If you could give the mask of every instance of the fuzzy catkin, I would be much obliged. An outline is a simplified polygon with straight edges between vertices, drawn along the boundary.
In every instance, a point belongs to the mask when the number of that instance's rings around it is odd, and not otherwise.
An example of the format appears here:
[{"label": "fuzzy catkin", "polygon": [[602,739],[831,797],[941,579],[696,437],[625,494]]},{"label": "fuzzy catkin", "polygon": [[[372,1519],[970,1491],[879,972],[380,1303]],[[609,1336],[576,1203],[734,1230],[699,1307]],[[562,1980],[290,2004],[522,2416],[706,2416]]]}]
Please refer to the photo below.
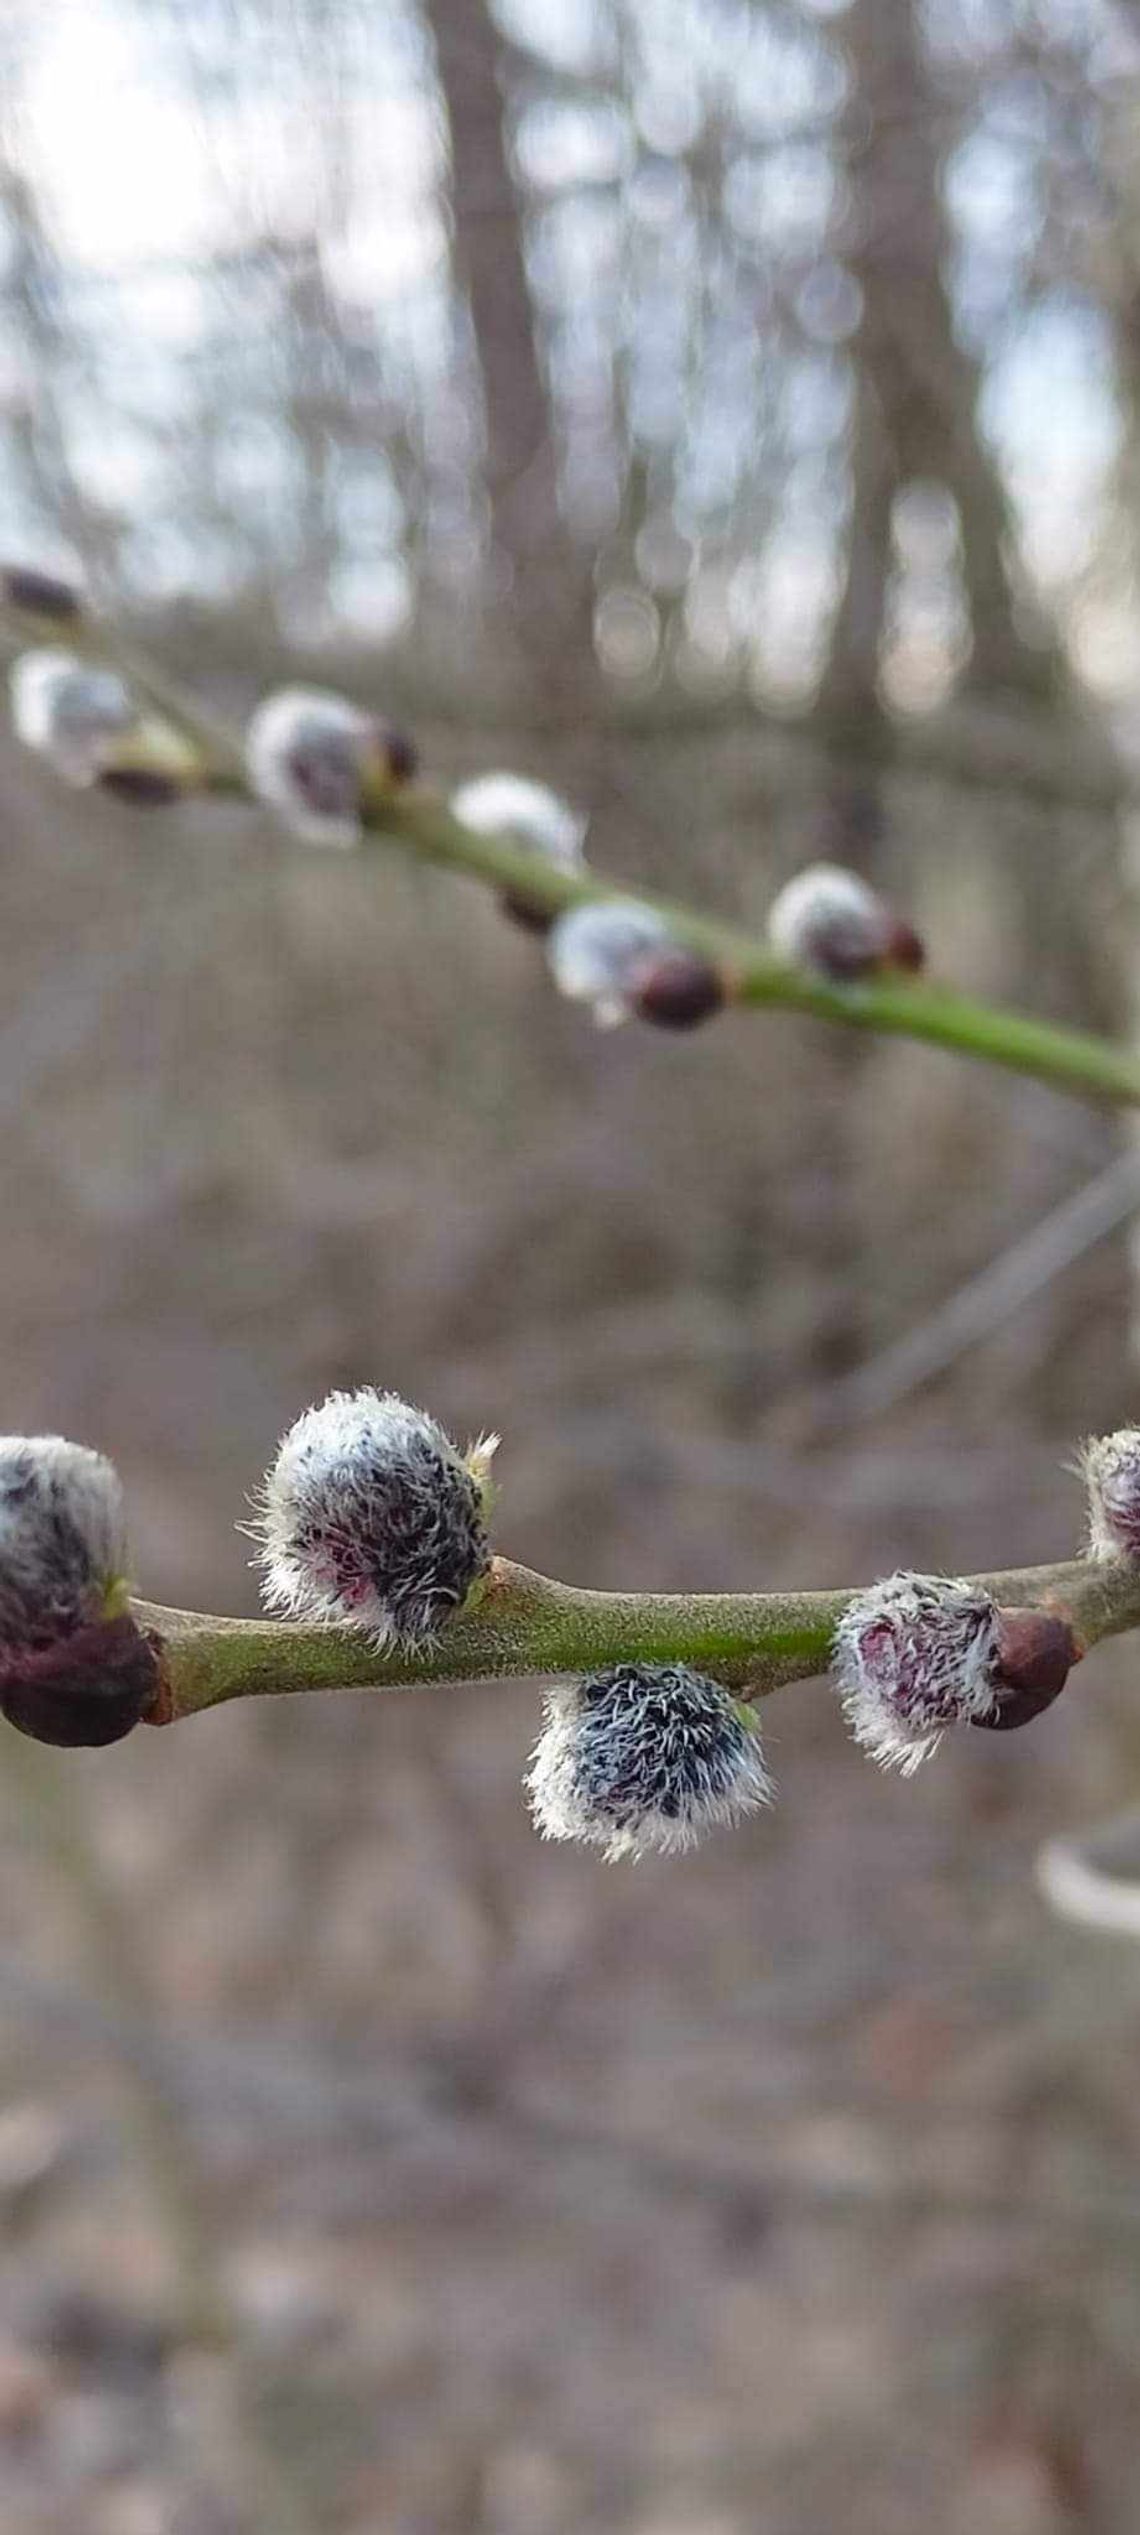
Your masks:
[{"label": "fuzzy catkin", "polygon": [[721,1686],[680,1664],[647,1665],[625,1664],[547,1693],[543,1728],[526,1782],[536,1826],[547,1839],[578,1841],[600,1847],[608,1860],[686,1850],[717,1825],[732,1823],[771,1799],[772,1787],[762,1757],[758,1728]]},{"label": "fuzzy catkin", "polygon": [[252,716],[246,736],[247,765],[254,790],[296,835],[311,843],[351,848],[361,836],[362,776],[366,753],[379,747],[380,734],[375,720],[351,701],[318,689],[288,688],[269,696]]},{"label": "fuzzy catkin", "polygon": [[265,1484],[255,1526],[267,1604],[292,1616],[353,1623],[371,1632],[379,1646],[425,1644],[464,1603],[489,1564],[484,1471],[494,1444],[490,1439],[465,1461],[437,1421],[391,1394],[364,1388],[354,1393],[336,1392],[301,1416],[286,1435]]},{"label": "fuzzy catkin", "polygon": [[1105,1437],[1089,1439],[1081,1450],[1081,1468],[1086,1488],[1088,1519],[1088,1555],[1099,1561],[1121,1556],[1140,1558],[1140,1429],[1123,1429]]},{"label": "fuzzy catkin", "polygon": [[46,648],[22,653],[10,672],[11,709],[15,734],[27,746],[45,757],[62,779],[80,789],[96,783],[110,750],[136,724],[137,707],[124,680],[115,671],[93,666],[67,650]]},{"label": "fuzzy catkin", "polygon": [[548,786],[502,769],[468,780],[453,793],[449,806],[456,819],[481,834],[502,834],[558,869],[581,868],[588,822]]},{"label": "fuzzy catkin", "polygon": [[778,894],[767,913],[767,933],[773,948],[793,965],[810,968],[837,982],[857,977],[882,957],[886,935],[886,910],[877,895],[859,875],[839,865],[818,862],[795,875]]},{"label": "fuzzy catkin", "polygon": [[57,1437],[0,1437],[0,1652],[37,1650],[88,1625],[102,1615],[109,1588],[124,1576],[128,1561],[121,1485],[112,1466],[102,1455]]},{"label": "fuzzy catkin", "polygon": [[673,942],[668,919],[639,901],[621,899],[586,903],[563,914],[553,925],[547,942],[547,955],[555,985],[566,998],[591,1004],[595,1020],[602,1027],[611,1027],[630,1017],[647,957]]},{"label": "fuzzy catkin", "polygon": [[855,1739],[881,1764],[909,1776],[936,1748],[945,1729],[953,1724],[986,1722],[998,1712],[1000,1665],[997,1612],[988,1595],[967,1582],[900,1571],[852,1597],[834,1633],[832,1669],[843,1709]]}]

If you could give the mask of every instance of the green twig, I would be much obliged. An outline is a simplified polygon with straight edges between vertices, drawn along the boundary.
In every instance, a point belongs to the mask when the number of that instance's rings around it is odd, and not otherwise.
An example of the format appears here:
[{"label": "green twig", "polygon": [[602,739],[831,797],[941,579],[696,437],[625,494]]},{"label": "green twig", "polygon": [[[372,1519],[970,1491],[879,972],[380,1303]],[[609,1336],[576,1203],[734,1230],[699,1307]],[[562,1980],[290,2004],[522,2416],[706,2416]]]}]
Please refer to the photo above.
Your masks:
[{"label": "green twig", "polygon": [[[682,1661],[755,1696],[821,1673],[828,1665],[832,1637],[851,1590],[765,1595],[646,1595],[606,1593],[568,1586],[497,1558],[481,1598],[424,1650],[378,1653],[359,1629],[218,1618],[136,1602],[135,1617],[160,1640],[165,1690],[155,1722],[168,1723],[239,1697],[337,1690],[370,1690],[501,1677],[555,1677],[586,1673],[627,1661]],[[975,1578],[1002,1607],[1044,1608],[1069,1621],[1082,1651],[1110,1636],[1140,1627],[1140,1563],[1075,1561]]]},{"label": "green twig", "polygon": [[[923,1040],[1050,1083],[1056,1088],[1123,1105],[1140,1105],[1140,1058],[1098,1037],[982,1004],[931,982],[907,977],[838,987],[780,960],[756,937],[639,888],[637,898],[660,909],[678,938],[707,953],[724,974],[731,999],[742,1004],[780,1006],[852,1027]],[[411,789],[373,807],[370,823],[375,832],[413,845],[421,856],[527,898],[553,915],[582,903],[631,894],[591,872],[564,871],[544,863],[507,839],[476,834],[452,816],[445,803],[422,790]]]},{"label": "green twig", "polygon": [[[730,999],[743,1005],[787,1008],[852,1028],[912,1038],[1048,1083],[1055,1089],[1113,1105],[1140,1106],[1140,1057],[1095,1035],[985,1005],[921,978],[884,977],[843,987],[786,964],[754,935],[637,888],[635,895],[664,913],[677,938],[705,951],[720,970]],[[373,838],[405,845],[420,856],[517,896],[554,915],[578,904],[631,894],[593,871],[558,870],[504,836],[487,836],[465,827],[430,788],[412,785],[379,794],[365,805],[365,825]],[[241,738],[133,652],[106,623],[83,612],[62,627],[8,601],[3,610],[9,632],[23,642],[50,639],[120,671],[156,713],[178,728],[197,754],[202,790],[249,798]]]}]

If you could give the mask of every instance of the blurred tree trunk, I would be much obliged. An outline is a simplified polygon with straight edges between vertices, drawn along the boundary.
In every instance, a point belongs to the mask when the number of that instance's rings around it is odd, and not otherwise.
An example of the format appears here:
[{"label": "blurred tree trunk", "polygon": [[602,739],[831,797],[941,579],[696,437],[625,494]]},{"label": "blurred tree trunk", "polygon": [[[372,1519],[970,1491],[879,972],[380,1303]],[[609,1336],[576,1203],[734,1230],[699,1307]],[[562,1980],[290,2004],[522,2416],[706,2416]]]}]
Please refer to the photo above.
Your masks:
[{"label": "blurred tree trunk", "polygon": [[494,555],[506,583],[500,611],[515,640],[519,672],[536,703],[543,706],[592,681],[591,584],[584,557],[573,549],[558,507],[556,451],[536,338],[520,228],[520,207],[509,164],[501,73],[504,48],[485,0],[426,0],[450,131],[455,268],[467,296],[481,375],[486,433],[486,469]]},{"label": "blurred tree trunk", "polygon": [[856,343],[855,484],[848,578],[820,705],[834,716],[849,680],[854,703],[863,701],[870,639],[882,632],[892,498],[910,482],[933,479],[952,493],[958,509],[973,640],[966,682],[976,689],[1006,688],[1027,697],[1048,698],[1056,687],[1058,664],[1054,647],[1028,643],[1019,629],[1007,562],[1012,540],[1008,502],[977,425],[979,371],[956,340],[945,280],[949,243],[939,181],[942,156],[938,109],[916,22],[915,0],[855,0],[843,24],[852,84],[847,118],[851,195],[845,258],[860,288],[863,309]]},{"label": "blurred tree trunk", "polygon": [[[880,686],[894,567],[892,524],[895,500],[911,483],[932,481],[953,495],[960,524],[962,581],[970,618],[971,650],[956,711],[999,698],[1035,721],[1066,710],[1062,665],[1055,644],[1026,640],[1008,562],[1013,540],[1007,498],[978,426],[979,373],[956,339],[945,277],[949,243],[939,179],[945,136],[913,0],[855,0],[841,25],[851,75],[846,125],[850,195],[840,250],[861,291],[861,320],[852,347],[851,500],[845,575],[814,715],[828,750],[818,820],[818,849],[856,868],[874,883],[882,882],[894,726]],[[852,1076],[875,1064],[874,1052],[824,1042],[811,1055],[817,1126],[811,1156],[815,1262],[824,1301],[806,1369],[815,1380],[835,1378],[863,1352],[860,1199],[852,1148],[859,1104]],[[1104,1001],[1105,972],[1077,915],[1077,888],[1056,890],[1051,906],[1041,902],[1039,818],[1007,829],[1007,882],[1019,919],[1021,965],[1063,1005],[1088,1011]]]}]

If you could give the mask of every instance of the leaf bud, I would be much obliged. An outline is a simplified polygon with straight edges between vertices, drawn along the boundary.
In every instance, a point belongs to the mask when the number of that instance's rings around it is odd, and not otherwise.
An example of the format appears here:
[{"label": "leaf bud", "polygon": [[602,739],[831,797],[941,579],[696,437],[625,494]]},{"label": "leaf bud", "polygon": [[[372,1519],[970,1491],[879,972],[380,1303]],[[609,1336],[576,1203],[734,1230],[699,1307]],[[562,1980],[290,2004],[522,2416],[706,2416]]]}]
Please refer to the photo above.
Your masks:
[{"label": "leaf bud", "polygon": [[183,796],[185,786],[175,776],[156,767],[123,765],[108,767],[99,777],[99,788],[129,806],[143,808],[168,806]]},{"label": "leaf bud", "polygon": [[686,1030],[696,1026],[723,1008],[725,998],[724,982],[712,962],[700,953],[678,943],[649,955],[631,977],[631,1007],[639,1018],[668,1029]]},{"label": "leaf bud", "polygon": [[82,620],[84,609],[80,595],[71,583],[32,567],[11,565],[0,569],[0,604],[16,612],[37,617],[49,624],[74,625]]},{"label": "leaf bud", "polygon": [[125,1737],[152,1710],[160,1691],[160,1667],[156,1648],[126,1612],[90,1624],[52,1644],[16,1657],[0,1653],[0,1712],[19,1731],[34,1740],[60,1748],[101,1748]]},{"label": "leaf bud", "polygon": [[1059,1614],[1036,1608],[999,1608],[997,1612],[997,1648],[996,1705],[993,1713],[979,1716],[971,1721],[987,1730],[1009,1732],[1037,1719],[1064,1690],[1070,1671],[1083,1654],[1070,1622]]}]

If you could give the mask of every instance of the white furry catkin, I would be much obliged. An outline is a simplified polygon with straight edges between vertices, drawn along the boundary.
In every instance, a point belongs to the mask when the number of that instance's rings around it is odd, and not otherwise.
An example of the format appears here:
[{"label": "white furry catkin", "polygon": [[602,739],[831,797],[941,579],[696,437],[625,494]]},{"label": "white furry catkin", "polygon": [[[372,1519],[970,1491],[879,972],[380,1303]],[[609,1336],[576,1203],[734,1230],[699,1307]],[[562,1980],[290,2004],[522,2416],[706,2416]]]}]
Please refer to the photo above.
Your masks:
[{"label": "white furry catkin", "polygon": [[582,866],[588,821],[573,810],[568,803],[543,784],[504,770],[476,777],[463,784],[451,797],[450,808],[457,819],[480,834],[501,834],[559,868],[574,869]]},{"label": "white furry catkin", "polygon": [[397,740],[373,714],[332,692],[299,687],[280,690],[265,700],[252,717],[246,735],[247,764],[252,788],[298,837],[317,845],[350,848],[360,841],[365,786],[406,779],[414,762],[409,743]]},{"label": "white furry catkin", "polygon": [[1089,1439],[1081,1450],[1081,1468],[1086,1488],[1088,1519],[1088,1553],[1094,1559],[1103,1560],[1121,1556],[1140,1558],[1140,1429],[1122,1429],[1106,1437]]},{"label": "white furry catkin", "polygon": [[610,1028],[631,1017],[647,956],[673,941],[669,923],[657,911],[635,900],[596,901],[570,910],[557,920],[548,937],[547,956],[556,987],[566,998],[591,1004],[597,1025]]},{"label": "white furry catkin", "polygon": [[536,1826],[544,1837],[599,1846],[608,1860],[687,1850],[715,1826],[733,1823],[770,1800],[773,1789],[762,1759],[758,1726],[725,1689],[681,1664],[626,1664],[547,1693],[544,1726],[526,1782]]},{"label": "white furry catkin", "polygon": [[998,1713],[1000,1676],[999,1617],[991,1598],[970,1583],[900,1571],[853,1597],[835,1632],[831,1670],[854,1738],[880,1763],[910,1775],[936,1748],[944,1730],[953,1724],[987,1722]]},{"label": "white furry catkin", "polygon": [[113,1466],[100,1454],[57,1437],[0,1437],[0,1653],[49,1645],[102,1617],[111,1588],[125,1577],[127,1566],[126,1529],[121,1487]]},{"label": "white furry catkin", "polygon": [[78,789],[96,784],[116,746],[138,721],[137,707],[124,680],[114,671],[91,666],[67,650],[46,648],[24,652],[10,670],[10,696],[14,730],[21,742],[47,759],[59,777]]},{"label": "white furry catkin", "polygon": [[853,980],[882,960],[888,943],[890,918],[882,900],[858,875],[838,865],[820,862],[801,871],[779,892],[768,911],[767,934],[773,949],[795,966],[807,967],[836,982]]},{"label": "white furry catkin", "polygon": [[116,1472],[101,1455],[57,1437],[0,1437],[0,1713],[19,1733],[58,1748],[99,1748],[121,1739],[152,1711],[163,1684],[159,1653],[130,1611],[126,1574],[127,1552],[122,1495]]},{"label": "white furry catkin", "polygon": [[294,1617],[353,1623],[371,1633],[378,1644],[423,1645],[464,1603],[489,1564],[486,1518],[490,1462],[496,1439],[487,1437],[464,1458],[435,1420],[392,1394],[363,1388],[354,1393],[335,1392],[302,1415],[286,1434],[264,1485],[255,1525],[267,1604]]}]

